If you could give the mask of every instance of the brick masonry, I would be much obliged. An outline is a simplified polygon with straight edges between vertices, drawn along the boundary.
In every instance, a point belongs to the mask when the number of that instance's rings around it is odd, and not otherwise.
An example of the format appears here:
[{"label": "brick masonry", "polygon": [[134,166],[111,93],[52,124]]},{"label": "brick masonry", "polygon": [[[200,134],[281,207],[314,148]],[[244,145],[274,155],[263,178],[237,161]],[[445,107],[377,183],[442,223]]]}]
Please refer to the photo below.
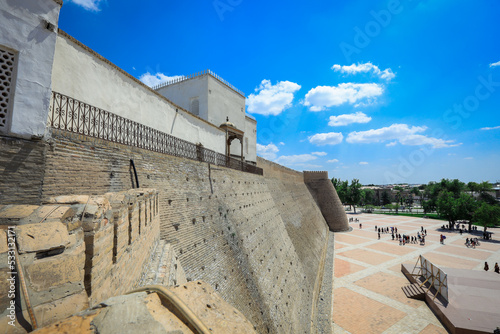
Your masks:
[{"label": "brick masonry", "polygon": [[[328,228],[321,212],[304,182],[302,174],[259,158],[258,165],[264,169],[264,177],[190,160],[166,155],[59,131],[53,130],[51,141],[40,149],[45,153],[43,180],[38,201],[42,203],[50,202],[52,197],[73,194],[95,195],[128,190],[135,186],[133,170],[130,165],[130,158],[135,162],[140,187],[158,189],[158,208],[160,224],[160,237],[174,248],[188,281],[202,280],[208,283],[227,301],[242,312],[260,333],[309,333],[320,282],[319,278],[326,247]],[[96,269],[90,273],[99,281],[100,263],[112,262],[113,258],[110,254],[112,240],[104,238],[96,247],[92,259]],[[37,197],[27,192],[18,195],[20,199]],[[112,235],[112,228],[103,226],[103,235]],[[123,280],[125,275],[117,274],[110,282]],[[18,201],[15,192],[8,201]],[[119,283],[102,289],[116,289]],[[131,231],[131,238],[138,232]]]},{"label": "brick masonry", "polygon": [[343,206],[331,181],[328,177],[328,172],[324,171],[317,171],[307,172],[304,172],[304,181],[311,192],[321,211],[331,231],[336,232],[349,230],[349,224]]},{"label": "brick masonry", "polygon": [[[115,193],[109,193],[103,196],[61,196],[49,199],[45,205],[0,205],[0,235],[5,236],[13,229],[19,252],[19,260],[22,265],[29,296],[39,326],[44,326],[95,305],[108,298],[129,291],[138,283],[153,247],[159,238],[159,221],[158,192],[152,189],[138,189]],[[0,249],[0,289],[1,293],[0,310],[6,310],[9,304],[7,278],[11,276],[7,260],[8,248],[4,247]],[[5,324],[8,319],[5,312],[0,315],[0,327],[11,330],[22,328],[19,322],[15,328]],[[24,315],[18,314],[17,319],[30,319],[25,311]],[[24,298],[16,301],[26,310]],[[8,226],[13,227],[7,231]]]}]

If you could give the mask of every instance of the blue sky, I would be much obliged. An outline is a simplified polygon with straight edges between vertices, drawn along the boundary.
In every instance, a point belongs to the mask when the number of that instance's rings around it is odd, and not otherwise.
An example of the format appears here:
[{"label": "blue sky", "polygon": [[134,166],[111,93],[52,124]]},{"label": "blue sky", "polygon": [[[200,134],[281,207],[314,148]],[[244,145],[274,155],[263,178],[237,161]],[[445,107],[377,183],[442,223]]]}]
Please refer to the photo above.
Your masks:
[{"label": "blue sky", "polygon": [[359,178],[362,184],[425,183],[443,178],[457,178],[463,181],[499,181],[500,156],[500,4],[495,0],[475,1],[427,0],[355,1],[305,1],[215,0],[190,1],[66,0],[61,11],[59,27],[134,76],[152,85],[177,75],[186,75],[210,68],[247,95],[247,111],[258,120],[257,142],[259,155],[297,170],[328,170],[330,177],[345,179]]}]

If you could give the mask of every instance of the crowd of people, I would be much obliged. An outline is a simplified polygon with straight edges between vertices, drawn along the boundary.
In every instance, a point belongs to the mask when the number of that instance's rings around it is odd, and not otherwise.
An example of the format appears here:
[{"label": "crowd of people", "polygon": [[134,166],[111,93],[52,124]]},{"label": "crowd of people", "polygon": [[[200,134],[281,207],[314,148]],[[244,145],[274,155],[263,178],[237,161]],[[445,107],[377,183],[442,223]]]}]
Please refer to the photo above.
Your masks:
[{"label": "crowd of people", "polygon": [[[398,233],[398,228],[393,226],[389,227],[379,227],[375,225],[375,230],[378,234],[378,239],[380,239],[382,234],[387,234],[391,233],[392,240],[399,241],[399,244],[404,246],[404,245],[409,243],[416,244],[418,241],[421,245],[425,245],[425,239],[427,235],[427,230],[421,225],[421,231],[417,232],[416,236],[407,235]],[[465,246],[474,248],[480,244],[480,243],[477,237],[473,238],[466,238]],[[500,274],[500,266],[496,262],[494,268],[494,272]],[[440,236],[440,243],[443,244],[446,236],[442,234]],[[460,227],[458,224],[457,228],[462,235],[465,226]],[[485,272],[489,270],[489,266],[487,262],[485,262],[484,268]],[[349,221],[352,222],[359,222],[359,219],[350,218]],[[490,239],[491,237],[484,233],[482,238],[486,238]],[[360,230],[362,227],[362,222],[359,225]],[[442,228],[444,229],[445,227],[443,224]],[[474,227],[471,229],[474,230]],[[446,225],[447,229],[448,225]]]},{"label": "crowd of people", "polygon": [[427,231],[422,226],[420,232],[417,232],[416,236],[407,235],[398,233],[397,227],[381,227],[375,226],[375,230],[378,234],[378,238],[379,240],[382,234],[386,234],[391,233],[392,240],[398,240],[400,245],[404,245],[409,243],[413,244],[420,243],[420,245],[425,245],[425,239],[427,235]]}]

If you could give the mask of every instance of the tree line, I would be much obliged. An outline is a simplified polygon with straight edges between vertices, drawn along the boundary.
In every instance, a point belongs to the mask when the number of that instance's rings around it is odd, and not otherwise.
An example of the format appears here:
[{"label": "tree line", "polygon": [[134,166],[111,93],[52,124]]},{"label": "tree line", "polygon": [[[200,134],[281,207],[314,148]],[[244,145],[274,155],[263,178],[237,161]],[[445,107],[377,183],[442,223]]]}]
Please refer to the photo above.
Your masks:
[{"label": "tree line", "polygon": [[363,188],[358,179],[353,179],[350,184],[348,180],[343,181],[332,177],[332,182],[342,203],[354,208],[356,214],[356,206],[363,205],[381,205],[398,210],[401,205],[405,205],[411,209],[413,202],[413,195],[420,197],[424,213],[436,212],[441,217],[447,220],[452,229],[457,222],[466,222],[471,230],[472,224],[483,226],[485,233],[487,228],[500,225],[500,204],[492,194],[492,185],[488,182],[477,183],[473,182],[465,183],[458,180],[443,179],[439,182],[430,182],[426,185],[405,189],[400,186],[395,186],[392,191],[386,190],[381,193],[380,198],[376,198],[374,189]]}]

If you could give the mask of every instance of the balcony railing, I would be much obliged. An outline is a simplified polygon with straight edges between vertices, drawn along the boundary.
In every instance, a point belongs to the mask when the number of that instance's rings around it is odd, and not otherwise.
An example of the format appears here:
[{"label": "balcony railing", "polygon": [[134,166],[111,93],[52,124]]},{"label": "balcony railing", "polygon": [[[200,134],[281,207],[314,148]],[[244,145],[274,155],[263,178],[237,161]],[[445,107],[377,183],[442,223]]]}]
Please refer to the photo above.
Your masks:
[{"label": "balcony railing", "polygon": [[173,136],[136,122],[59,93],[53,91],[49,119],[49,125],[54,128],[118,143],[152,151],[209,163],[259,175],[263,175],[263,170],[255,166],[203,147]]}]

